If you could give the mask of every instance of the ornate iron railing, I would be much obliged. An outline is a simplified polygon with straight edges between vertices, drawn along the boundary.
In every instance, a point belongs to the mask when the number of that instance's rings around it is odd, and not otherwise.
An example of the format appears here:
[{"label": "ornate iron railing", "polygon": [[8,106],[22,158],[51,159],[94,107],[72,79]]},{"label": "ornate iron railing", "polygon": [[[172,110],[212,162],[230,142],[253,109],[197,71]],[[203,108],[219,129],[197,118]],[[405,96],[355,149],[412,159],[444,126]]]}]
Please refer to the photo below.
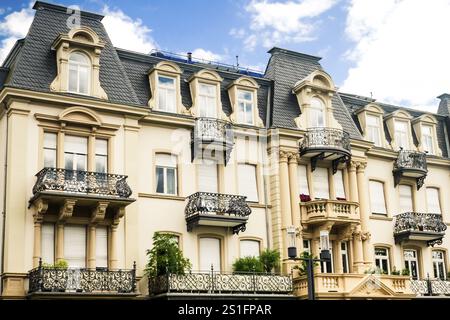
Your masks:
[{"label": "ornate iron railing", "polygon": [[397,159],[394,164],[394,169],[413,169],[427,171],[426,153],[422,152],[400,149]]},{"label": "ornate iron railing", "polygon": [[214,142],[232,144],[234,140],[234,135],[231,123],[227,121],[213,118],[202,117],[196,119],[195,126],[193,133],[193,138],[195,141],[206,142]]},{"label": "ornate iron railing", "polygon": [[136,268],[135,263],[132,270],[110,270],[82,269],[45,267],[41,265],[29,272],[29,293],[40,292],[68,292],[85,293],[100,292],[123,293],[134,293],[136,289]]},{"label": "ornate iron railing", "polygon": [[168,274],[149,278],[149,291],[150,295],[155,295],[165,293],[195,293],[220,294],[224,293],[233,294],[292,294],[293,289],[292,276],[287,276],[274,274],[258,273],[234,273],[216,272],[212,270],[211,272],[190,272],[182,275],[176,274]]},{"label": "ornate iron railing", "polygon": [[320,147],[337,149],[341,149],[350,152],[351,149],[350,144],[350,137],[348,133],[340,129],[332,128],[319,127],[317,128],[312,128],[308,129],[302,142],[300,146],[300,150],[304,150],[310,148],[316,148]]},{"label": "ornate iron railing", "polygon": [[202,192],[198,192],[188,196],[188,202],[185,209],[185,216],[188,218],[194,215],[207,213],[220,214],[232,215],[244,217],[251,214],[251,210],[246,201],[246,197],[242,196],[225,194]]},{"label": "ornate iron railing", "polygon": [[45,168],[36,174],[37,179],[33,189],[33,194],[45,191],[60,191],[74,193],[78,193],[127,198],[131,197],[132,191],[126,180],[128,176],[113,174],[73,170],[69,170],[57,168]]},{"label": "ornate iron railing", "polygon": [[445,295],[450,295],[450,281],[446,280],[438,279],[429,279],[424,280],[411,280],[411,289],[415,294],[424,296]]},{"label": "ornate iron railing", "polygon": [[403,232],[408,231],[423,231],[437,233],[443,233],[447,228],[446,224],[443,222],[441,214],[420,213],[414,212],[405,212],[407,213],[402,213],[395,216],[394,234]]}]

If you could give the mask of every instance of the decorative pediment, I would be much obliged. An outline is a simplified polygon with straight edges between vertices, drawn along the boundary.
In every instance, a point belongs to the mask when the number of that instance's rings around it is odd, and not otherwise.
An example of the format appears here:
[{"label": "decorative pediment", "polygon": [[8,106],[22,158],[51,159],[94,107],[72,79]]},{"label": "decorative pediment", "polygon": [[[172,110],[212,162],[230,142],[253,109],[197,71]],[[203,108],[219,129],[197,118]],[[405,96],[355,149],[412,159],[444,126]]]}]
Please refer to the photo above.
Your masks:
[{"label": "decorative pediment", "polygon": [[413,117],[405,110],[396,110],[391,113],[385,116],[385,119],[389,119],[394,118],[401,120],[408,120],[408,121],[412,120]]},{"label": "decorative pediment", "polygon": [[368,275],[350,292],[349,297],[376,297],[395,296],[396,294],[395,292],[383,283],[380,279],[373,275]]},{"label": "decorative pediment", "polygon": [[436,125],[437,124],[437,120],[436,119],[433,115],[429,114],[424,114],[420,116],[415,118],[414,119],[412,122],[414,124],[420,122],[426,124],[432,125]]},{"label": "decorative pediment", "polygon": [[59,121],[64,122],[69,122],[82,124],[86,125],[97,126],[101,126],[102,122],[100,118],[97,114],[90,110],[85,108],[79,107],[73,107],[65,110],[58,117]]},{"label": "decorative pediment", "polygon": [[384,114],[384,110],[381,107],[374,103],[370,103],[365,106],[359,109],[354,113],[358,114],[364,112],[368,112],[373,114],[382,115]]},{"label": "decorative pediment", "polygon": [[182,74],[182,71],[180,67],[176,64],[172,62],[168,61],[161,61],[152,68],[149,72],[150,73],[154,72],[156,70],[161,72],[164,73],[164,72],[172,74]]},{"label": "decorative pediment", "polygon": [[211,81],[217,82],[221,82],[224,80],[223,79],[218,73],[213,70],[207,69],[203,69],[199,71],[191,76],[188,80],[188,82],[190,82],[195,79]]},{"label": "decorative pediment", "polygon": [[331,76],[322,70],[316,70],[310,74],[305,78],[299,81],[294,85],[293,89],[293,93],[296,94],[303,89],[308,88],[331,93],[335,92],[336,88],[332,79]]},{"label": "decorative pediment", "polygon": [[249,89],[259,89],[260,86],[258,85],[254,79],[247,77],[240,77],[232,82],[229,86],[229,88],[233,86],[238,86],[245,87]]},{"label": "decorative pediment", "polygon": [[80,27],[71,29],[67,34],[62,33],[56,38],[52,45],[52,49],[56,50],[60,47],[62,43],[67,42],[65,43],[70,43],[82,46],[86,46],[96,48],[103,48],[105,44],[94,31],[90,28],[85,26]]}]

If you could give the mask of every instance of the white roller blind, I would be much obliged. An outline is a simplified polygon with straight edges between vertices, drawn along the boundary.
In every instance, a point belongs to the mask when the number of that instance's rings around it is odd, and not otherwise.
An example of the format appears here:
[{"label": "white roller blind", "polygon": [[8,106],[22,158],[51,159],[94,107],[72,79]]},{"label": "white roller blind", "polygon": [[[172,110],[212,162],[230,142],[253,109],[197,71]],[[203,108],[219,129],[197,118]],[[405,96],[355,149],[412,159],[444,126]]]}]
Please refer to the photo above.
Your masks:
[{"label": "white roller blind", "polygon": [[108,242],[108,231],[106,226],[101,226],[96,228],[96,266],[99,267],[108,267],[108,256],[107,252]]},{"label": "white roller blind", "polygon": [[258,202],[258,192],[257,188],[256,169],[256,165],[244,164],[238,164],[238,178],[239,194],[247,197],[246,201]]},{"label": "white roller blind", "polygon": [[298,183],[298,188],[299,194],[302,194],[309,195],[309,191],[307,177],[307,169],[305,165],[298,165],[297,175]]},{"label": "white roller blind", "polygon": [[342,170],[338,170],[334,175],[334,182],[335,194],[336,198],[346,198],[344,186],[343,176],[343,172]]},{"label": "white roller blind", "polygon": [[47,224],[47,223],[42,225],[41,246],[41,251],[42,261],[43,263],[52,264],[54,263],[54,224]]},{"label": "white roller blind", "polygon": [[82,154],[87,154],[87,138],[67,135],[66,134],[64,144],[64,148],[65,152],[71,153]]},{"label": "white roller blind", "polygon": [[412,190],[411,186],[403,185],[399,185],[400,203],[400,213],[408,212],[412,212],[413,210],[412,195]]},{"label": "white roller blind", "polygon": [[384,193],[384,186],[382,182],[374,181],[369,181],[370,198],[371,210],[372,213],[381,214],[386,214],[386,209]]},{"label": "white roller blind", "polygon": [[68,263],[70,267],[85,267],[86,263],[86,230],[85,226],[66,225],[64,228],[64,258]]},{"label": "white roller blind", "polygon": [[259,257],[260,251],[260,242],[255,240],[241,240],[240,243],[240,257]]},{"label": "white roller blind", "polygon": [[329,199],[329,186],[328,173],[328,169],[326,168],[317,167],[313,172],[314,194],[315,199],[319,198],[324,199]]},{"label": "white roller blind", "polygon": [[197,175],[199,190],[197,191],[217,193],[218,191],[217,165],[215,162],[208,161],[197,166]]},{"label": "white roller blind", "polygon": [[427,203],[428,213],[441,213],[441,210],[439,200],[439,190],[436,188],[428,188],[426,189],[427,197]]},{"label": "white roller blind", "polygon": [[176,167],[177,163],[177,161],[176,156],[170,154],[158,153],[156,156],[155,162],[157,166],[170,167]]},{"label": "white roller blind", "polygon": [[200,271],[207,271],[211,270],[211,266],[212,264],[215,271],[220,271],[221,267],[221,259],[220,240],[216,238],[200,238]]}]

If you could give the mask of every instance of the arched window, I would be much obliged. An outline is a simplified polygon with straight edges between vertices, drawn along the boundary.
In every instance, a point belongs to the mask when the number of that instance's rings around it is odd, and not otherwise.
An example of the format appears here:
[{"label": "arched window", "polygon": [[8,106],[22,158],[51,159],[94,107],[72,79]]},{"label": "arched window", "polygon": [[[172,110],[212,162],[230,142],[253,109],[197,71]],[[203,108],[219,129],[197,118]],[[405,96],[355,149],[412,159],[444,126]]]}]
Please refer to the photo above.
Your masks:
[{"label": "arched window", "polygon": [[68,87],[69,92],[84,94],[89,94],[90,78],[91,70],[91,66],[89,58],[84,54],[80,52],[74,52],[70,54],[69,59]]},{"label": "arched window", "polygon": [[324,127],[325,125],[325,118],[324,113],[325,115],[324,105],[322,101],[320,99],[316,98],[312,98],[311,101],[311,117],[310,119],[311,123],[311,127]]}]

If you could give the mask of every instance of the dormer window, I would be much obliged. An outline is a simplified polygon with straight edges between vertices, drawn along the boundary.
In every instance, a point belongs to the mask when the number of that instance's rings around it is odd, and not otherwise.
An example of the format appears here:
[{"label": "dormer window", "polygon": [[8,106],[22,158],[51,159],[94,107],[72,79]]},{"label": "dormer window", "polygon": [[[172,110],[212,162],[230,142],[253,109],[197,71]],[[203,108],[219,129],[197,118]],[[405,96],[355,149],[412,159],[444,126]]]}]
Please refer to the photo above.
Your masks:
[{"label": "dormer window", "polygon": [[252,92],[245,90],[238,90],[238,122],[240,123],[252,125],[254,124],[253,113],[254,104],[253,101],[253,96]]},{"label": "dormer window", "polygon": [[176,79],[172,77],[162,76],[158,76],[158,104],[157,109],[161,111],[172,112],[176,112],[176,89],[175,82],[176,84]]},{"label": "dormer window", "polygon": [[395,123],[395,139],[396,143],[399,148],[408,149],[409,145],[408,140],[409,142],[408,133],[408,122],[404,121],[400,121],[396,120]]},{"label": "dormer window", "polygon": [[207,84],[203,83],[199,83],[199,116],[204,117],[217,118],[217,98],[216,85]]},{"label": "dormer window", "polygon": [[432,126],[428,125],[423,125],[422,128],[422,140],[423,150],[429,153],[430,154],[434,154],[433,132],[433,130]]},{"label": "dormer window", "polygon": [[316,98],[312,98],[311,100],[311,104],[310,121],[311,127],[324,127],[325,125],[324,109],[324,105],[322,101],[320,99]]},{"label": "dormer window", "polygon": [[439,146],[437,136],[437,126],[438,122],[434,116],[430,114],[424,114],[412,120],[412,124],[414,129],[415,134],[419,141],[418,149],[422,152],[426,152],[430,155],[442,156],[442,151]]},{"label": "dormer window", "polygon": [[375,115],[372,115],[368,114],[366,120],[367,139],[371,141],[376,145],[374,146],[382,146],[381,143],[381,134],[380,117]]},{"label": "dormer window", "polygon": [[366,140],[373,142],[375,146],[384,148],[388,147],[385,136],[383,118],[384,111],[381,107],[374,103],[370,103],[354,112],[357,116],[363,131],[363,135]]},{"label": "dormer window", "polygon": [[88,95],[89,93],[90,78],[91,70],[91,66],[89,58],[84,54],[80,52],[72,52],[69,57],[69,68],[68,91],[74,93],[84,94]]},{"label": "dormer window", "polygon": [[231,122],[247,125],[262,127],[264,126],[263,122],[259,115],[257,91],[260,87],[256,81],[252,78],[243,76],[233,81],[228,87],[228,94],[230,99],[232,110],[230,116]]}]

